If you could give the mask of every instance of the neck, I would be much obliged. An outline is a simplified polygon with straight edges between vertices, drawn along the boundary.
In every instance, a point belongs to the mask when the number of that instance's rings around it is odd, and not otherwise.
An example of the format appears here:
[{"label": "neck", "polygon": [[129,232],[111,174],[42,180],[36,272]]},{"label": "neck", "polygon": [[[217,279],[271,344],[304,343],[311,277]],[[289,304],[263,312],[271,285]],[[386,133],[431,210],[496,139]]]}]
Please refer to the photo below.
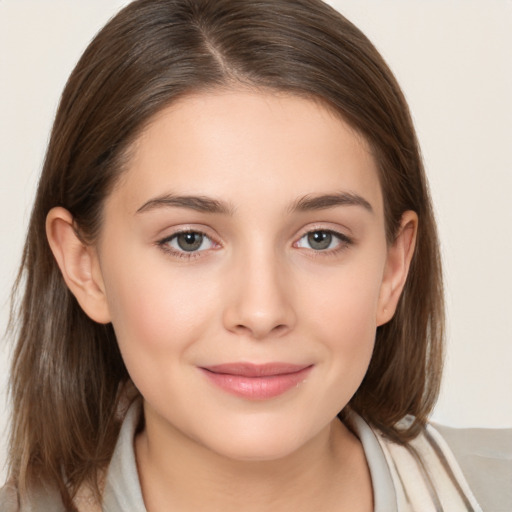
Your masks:
[{"label": "neck", "polygon": [[298,512],[316,510],[349,510],[353,512],[372,510],[372,493],[369,472],[360,442],[338,419],[333,420],[325,429],[295,452],[275,460],[255,461],[235,460],[214,452],[169,426],[153,422],[146,413],[146,429],[137,436],[135,446],[140,481],[147,511],[168,510],[202,512],[220,510],[227,512],[243,510],[247,512],[258,511],[279,512],[291,510]]}]

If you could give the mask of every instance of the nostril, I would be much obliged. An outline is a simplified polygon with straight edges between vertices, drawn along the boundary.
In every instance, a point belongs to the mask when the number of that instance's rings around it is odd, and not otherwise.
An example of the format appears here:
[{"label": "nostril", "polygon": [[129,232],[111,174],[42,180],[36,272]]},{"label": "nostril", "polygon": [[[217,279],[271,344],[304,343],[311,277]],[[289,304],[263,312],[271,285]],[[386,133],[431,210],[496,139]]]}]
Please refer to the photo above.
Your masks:
[{"label": "nostril", "polygon": [[259,339],[264,338],[268,336],[278,336],[282,335],[287,331],[289,327],[285,324],[279,324],[273,327],[269,328],[262,325],[260,326],[250,326],[242,324],[237,324],[234,330],[240,334],[244,334]]}]

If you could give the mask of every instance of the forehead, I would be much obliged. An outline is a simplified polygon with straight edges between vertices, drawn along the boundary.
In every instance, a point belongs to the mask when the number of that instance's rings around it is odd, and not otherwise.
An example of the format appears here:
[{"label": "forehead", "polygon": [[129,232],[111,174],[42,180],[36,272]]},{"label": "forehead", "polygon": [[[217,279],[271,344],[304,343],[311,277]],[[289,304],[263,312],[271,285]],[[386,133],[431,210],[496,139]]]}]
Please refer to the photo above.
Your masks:
[{"label": "forehead", "polygon": [[183,97],[157,114],[134,143],[129,163],[119,188],[132,208],[148,197],[168,192],[218,197],[237,205],[259,197],[261,209],[274,201],[285,200],[286,191],[290,197],[317,193],[344,192],[367,196],[376,210],[380,210],[382,205],[381,193],[376,163],[366,140],[353,129],[334,111],[319,101],[289,94],[255,90],[217,90]]}]

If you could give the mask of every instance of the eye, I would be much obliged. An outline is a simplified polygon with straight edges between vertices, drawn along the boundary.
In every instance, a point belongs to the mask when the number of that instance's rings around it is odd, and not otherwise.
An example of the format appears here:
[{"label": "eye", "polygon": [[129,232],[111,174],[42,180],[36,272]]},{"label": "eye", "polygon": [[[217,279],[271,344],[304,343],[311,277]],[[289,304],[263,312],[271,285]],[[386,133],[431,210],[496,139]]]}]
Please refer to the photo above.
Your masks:
[{"label": "eye", "polygon": [[175,253],[194,253],[210,249],[215,246],[214,242],[206,235],[204,233],[193,231],[186,231],[177,233],[159,242],[159,245],[166,250]]},{"label": "eye", "polygon": [[315,230],[309,232],[302,236],[296,244],[296,247],[311,249],[315,251],[323,251],[332,250],[350,244],[351,240],[343,234],[328,230]]}]

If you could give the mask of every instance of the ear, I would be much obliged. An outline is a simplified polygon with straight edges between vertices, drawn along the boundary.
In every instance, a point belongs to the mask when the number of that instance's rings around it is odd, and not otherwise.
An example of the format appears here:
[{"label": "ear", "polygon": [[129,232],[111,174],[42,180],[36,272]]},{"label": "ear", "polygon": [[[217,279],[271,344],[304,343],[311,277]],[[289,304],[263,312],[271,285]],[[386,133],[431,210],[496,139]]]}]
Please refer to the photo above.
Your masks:
[{"label": "ear", "polygon": [[387,323],[394,315],[401,294],[405,284],[412,258],[414,253],[418,224],[418,218],[416,213],[412,211],[406,211],[402,216],[400,226],[396,238],[388,248],[388,252],[380,291],[377,315],[377,326]]},{"label": "ear", "polygon": [[46,220],[46,232],[50,247],[56,260],[66,284],[77,300],[85,313],[93,320],[99,323],[110,323],[110,316],[100,267],[96,251],[94,247],[83,242],[77,233],[72,215],[65,208],[57,207],[49,211]]}]

